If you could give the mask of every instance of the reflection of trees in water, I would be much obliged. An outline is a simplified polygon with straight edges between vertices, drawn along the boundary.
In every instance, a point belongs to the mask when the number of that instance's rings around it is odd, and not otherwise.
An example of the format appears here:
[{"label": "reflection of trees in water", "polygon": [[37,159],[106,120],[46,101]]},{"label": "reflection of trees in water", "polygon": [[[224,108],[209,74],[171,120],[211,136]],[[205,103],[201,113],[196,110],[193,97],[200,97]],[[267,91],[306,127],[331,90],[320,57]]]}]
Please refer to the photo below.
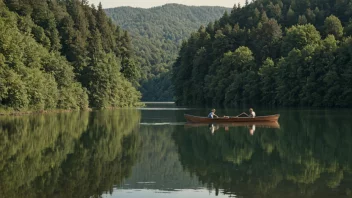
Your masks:
[{"label": "reflection of trees in water", "polygon": [[296,197],[345,196],[350,193],[352,162],[352,141],[351,126],[347,118],[339,117],[332,118],[327,115],[316,115],[311,111],[304,115],[296,113],[291,113],[280,120],[281,130],[273,129],[258,128],[254,136],[250,136],[246,127],[230,128],[229,133],[219,129],[213,136],[207,127],[187,130],[180,130],[174,133],[174,139],[178,147],[181,162],[185,169],[198,176],[200,181],[215,188],[223,189],[227,193],[232,193],[246,197]]},{"label": "reflection of trees in water", "polygon": [[81,112],[66,114],[14,117],[1,118],[0,123],[0,171],[0,197],[88,197],[92,196],[98,197],[105,191],[111,191],[113,185],[118,184],[130,174],[132,165],[136,162],[139,140],[138,135],[135,130],[140,118],[140,112],[131,110],[121,110],[89,113]]},{"label": "reflection of trees in water", "polygon": [[[140,161],[133,167],[133,173],[130,178],[126,180],[126,184],[125,188],[141,189],[142,188],[167,190],[174,189],[195,188],[200,186],[198,180],[190,175],[188,172],[184,172],[178,156],[177,148],[172,138],[172,133],[174,130],[175,126],[165,125],[167,126],[141,126],[139,134],[141,139],[143,140],[140,155]],[[146,185],[139,182],[152,182],[154,183]]]}]

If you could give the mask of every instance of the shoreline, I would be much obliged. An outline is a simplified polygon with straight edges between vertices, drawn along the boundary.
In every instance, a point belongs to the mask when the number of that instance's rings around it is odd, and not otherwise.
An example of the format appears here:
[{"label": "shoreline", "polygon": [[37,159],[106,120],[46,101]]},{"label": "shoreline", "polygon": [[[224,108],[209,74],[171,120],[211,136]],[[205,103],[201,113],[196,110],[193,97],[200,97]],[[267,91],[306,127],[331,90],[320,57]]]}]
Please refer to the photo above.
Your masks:
[{"label": "shoreline", "polygon": [[[91,112],[97,110],[111,110],[118,109],[122,109],[125,107],[107,107],[102,109],[92,108],[83,109],[73,110],[61,109],[45,110],[29,111],[31,110],[25,111],[6,110],[2,109],[0,111],[0,117],[5,116],[15,116],[34,115],[42,114],[55,113],[68,113],[78,111],[86,111]],[[134,106],[136,107],[128,107],[131,108],[137,108],[145,106],[142,102],[142,105]]]},{"label": "shoreline", "polygon": [[44,114],[53,113],[67,113],[77,111],[92,111],[92,109],[78,110],[71,110],[57,109],[55,110],[48,110],[30,111],[15,111],[1,112],[0,110],[0,116],[15,116],[32,115]]}]

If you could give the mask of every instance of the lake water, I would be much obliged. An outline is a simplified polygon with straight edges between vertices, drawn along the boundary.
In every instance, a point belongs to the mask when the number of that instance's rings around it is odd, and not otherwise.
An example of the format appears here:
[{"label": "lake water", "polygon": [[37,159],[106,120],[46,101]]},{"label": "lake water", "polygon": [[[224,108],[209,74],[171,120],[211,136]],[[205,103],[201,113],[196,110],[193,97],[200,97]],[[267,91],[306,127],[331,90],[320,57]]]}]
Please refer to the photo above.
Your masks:
[{"label": "lake water", "polygon": [[[172,197],[192,198],[201,197],[239,197],[243,198],[280,197],[352,197],[352,110],[344,109],[325,110],[319,109],[255,109],[258,115],[281,114],[279,125],[191,125],[185,123],[184,113],[207,116],[209,109],[177,107],[172,104],[158,104],[147,104],[147,108],[89,112],[81,112],[10,117],[0,117],[0,197],[13,198],[51,197],[56,198],[89,198],[102,197],[106,198],[137,197],[155,198]],[[237,115],[246,109],[218,109],[217,115]]]}]

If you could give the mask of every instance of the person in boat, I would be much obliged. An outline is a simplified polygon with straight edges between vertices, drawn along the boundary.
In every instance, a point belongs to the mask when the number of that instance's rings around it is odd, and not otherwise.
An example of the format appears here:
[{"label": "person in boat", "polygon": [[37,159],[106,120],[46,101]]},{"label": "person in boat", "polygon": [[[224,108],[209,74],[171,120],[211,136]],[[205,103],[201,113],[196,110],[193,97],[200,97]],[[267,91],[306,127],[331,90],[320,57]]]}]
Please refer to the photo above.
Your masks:
[{"label": "person in boat", "polygon": [[216,110],[215,109],[211,109],[213,110],[208,114],[208,118],[212,118],[212,120],[215,116],[217,118],[219,117],[215,114]]},{"label": "person in boat", "polygon": [[241,117],[239,116],[244,115],[251,118],[255,118],[256,117],[256,113],[254,112],[253,108],[250,108],[249,110],[249,114],[248,114],[244,112],[237,116],[237,117]]}]

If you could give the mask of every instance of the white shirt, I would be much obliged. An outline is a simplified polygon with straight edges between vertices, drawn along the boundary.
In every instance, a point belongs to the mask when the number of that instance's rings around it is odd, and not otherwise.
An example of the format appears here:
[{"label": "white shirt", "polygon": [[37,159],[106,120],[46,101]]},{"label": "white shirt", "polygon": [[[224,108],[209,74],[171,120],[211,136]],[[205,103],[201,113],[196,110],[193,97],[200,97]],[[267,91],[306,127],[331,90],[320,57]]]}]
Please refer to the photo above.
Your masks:
[{"label": "white shirt", "polygon": [[253,110],[252,113],[250,113],[249,117],[254,118],[256,117],[256,114]]}]

